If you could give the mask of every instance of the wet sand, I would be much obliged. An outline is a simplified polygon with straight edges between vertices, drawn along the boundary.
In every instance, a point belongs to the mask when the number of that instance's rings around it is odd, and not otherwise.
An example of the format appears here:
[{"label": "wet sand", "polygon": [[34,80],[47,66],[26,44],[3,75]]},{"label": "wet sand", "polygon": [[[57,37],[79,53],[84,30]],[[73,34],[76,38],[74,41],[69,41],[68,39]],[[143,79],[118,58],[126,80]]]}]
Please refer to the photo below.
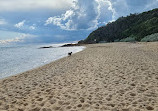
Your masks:
[{"label": "wet sand", "polygon": [[86,49],[69,57],[64,58],[56,61],[49,64],[27,72],[0,80],[0,111],[147,111],[149,110],[158,111],[158,42],[153,43],[113,43],[103,44],[87,45]]}]

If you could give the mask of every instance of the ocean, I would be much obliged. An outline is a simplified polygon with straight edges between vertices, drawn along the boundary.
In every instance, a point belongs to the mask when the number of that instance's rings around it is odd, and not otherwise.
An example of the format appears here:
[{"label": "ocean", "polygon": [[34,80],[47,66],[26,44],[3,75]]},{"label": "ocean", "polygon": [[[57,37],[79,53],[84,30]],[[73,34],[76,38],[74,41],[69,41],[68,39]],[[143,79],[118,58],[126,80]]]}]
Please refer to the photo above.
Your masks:
[{"label": "ocean", "polygon": [[[10,76],[27,71],[33,69],[37,67],[42,66],[51,62],[67,56],[69,51],[70,52],[76,53],[80,51],[81,51],[86,47],[81,46],[71,47],[58,47],[64,44],[39,44],[33,45],[0,45],[0,79]],[[39,47],[44,47],[46,46],[53,46],[54,48],[41,48]]]}]

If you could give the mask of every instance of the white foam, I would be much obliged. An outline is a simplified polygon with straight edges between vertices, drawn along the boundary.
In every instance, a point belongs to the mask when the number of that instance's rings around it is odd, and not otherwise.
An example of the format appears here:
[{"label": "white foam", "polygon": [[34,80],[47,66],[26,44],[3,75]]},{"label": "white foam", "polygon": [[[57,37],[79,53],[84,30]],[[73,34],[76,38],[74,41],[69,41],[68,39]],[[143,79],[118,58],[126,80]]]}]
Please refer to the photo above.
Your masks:
[{"label": "white foam", "polygon": [[[85,48],[83,47],[56,47],[62,45],[60,44],[47,44],[45,45],[32,45],[14,46],[6,46],[0,47],[0,78],[2,78],[17,74],[18,73],[24,72],[31,69],[47,64],[53,61],[64,57],[67,56],[67,53],[70,52],[76,53],[83,50]],[[43,46],[53,46],[57,48],[42,49],[38,49]]]}]

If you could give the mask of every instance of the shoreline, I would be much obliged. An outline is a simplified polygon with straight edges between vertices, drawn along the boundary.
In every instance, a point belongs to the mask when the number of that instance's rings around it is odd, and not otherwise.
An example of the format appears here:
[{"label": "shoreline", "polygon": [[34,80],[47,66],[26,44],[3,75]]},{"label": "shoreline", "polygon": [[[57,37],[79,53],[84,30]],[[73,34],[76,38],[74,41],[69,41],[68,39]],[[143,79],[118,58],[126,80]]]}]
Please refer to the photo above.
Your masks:
[{"label": "shoreline", "polygon": [[[61,59],[63,59],[69,56],[64,56],[64,57],[57,59],[48,63],[44,64],[40,66],[38,66],[32,69],[30,69],[26,71],[22,72],[9,76],[1,78],[0,77],[0,81],[11,77],[20,75],[24,73],[27,73],[28,71],[37,70],[40,68],[44,67],[46,65],[50,64],[54,62],[56,62]],[[81,46],[85,48],[82,48],[82,50],[78,52],[73,53],[73,55],[78,53],[81,52],[86,49],[86,45]]]},{"label": "shoreline", "polygon": [[19,111],[65,111],[69,110],[76,111],[84,111],[89,110],[102,111],[112,111],[116,110],[131,111],[158,110],[158,74],[157,76],[158,71],[157,66],[158,68],[158,48],[158,42],[153,43],[115,43],[97,44],[93,44],[87,45],[85,49],[72,55],[71,57],[65,57],[61,59],[57,60],[45,65],[28,71],[20,74],[5,78],[0,81],[0,110]]},{"label": "shoreline", "polygon": [[[0,80],[6,79],[10,77],[14,76],[25,73],[25,72],[30,71],[36,69],[37,69],[51,63],[64,58],[68,56],[66,54],[65,56],[54,60],[49,62],[36,67],[34,67],[34,68],[23,71],[22,71],[18,73],[14,74],[4,77],[0,78]],[[83,51],[86,47],[84,46],[80,46],[83,47],[81,51]],[[81,52],[79,51],[74,53],[73,54],[79,53],[77,52]],[[44,48],[44,50],[45,50],[45,49]]]}]

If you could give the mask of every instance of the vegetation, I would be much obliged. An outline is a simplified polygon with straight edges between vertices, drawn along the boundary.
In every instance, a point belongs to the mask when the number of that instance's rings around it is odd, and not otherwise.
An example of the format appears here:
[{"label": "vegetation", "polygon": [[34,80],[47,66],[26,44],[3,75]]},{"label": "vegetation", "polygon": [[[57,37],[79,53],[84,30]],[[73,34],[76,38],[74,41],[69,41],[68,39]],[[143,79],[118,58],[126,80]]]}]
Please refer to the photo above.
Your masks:
[{"label": "vegetation", "polygon": [[149,35],[145,37],[140,41],[142,42],[151,42],[158,41],[158,33],[154,33],[156,34]]},{"label": "vegetation", "polygon": [[105,26],[103,26],[92,32],[85,40],[79,41],[79,43],[98,43],[101,41],[109,42],[122,41],[141,41],[141,39],[148,35],[155,34],[153,33],[158,33],[158,8],[147,12],[144,12],[140,14],[130,14],[129,16],[125,17],[121,17],[114,22],[109,23]]},{"label": "vegetation", "polygon": [[135,42],[136,41],[135,38],[131,37],[126,37],[128,38],[121,39],[120,42]]}]

